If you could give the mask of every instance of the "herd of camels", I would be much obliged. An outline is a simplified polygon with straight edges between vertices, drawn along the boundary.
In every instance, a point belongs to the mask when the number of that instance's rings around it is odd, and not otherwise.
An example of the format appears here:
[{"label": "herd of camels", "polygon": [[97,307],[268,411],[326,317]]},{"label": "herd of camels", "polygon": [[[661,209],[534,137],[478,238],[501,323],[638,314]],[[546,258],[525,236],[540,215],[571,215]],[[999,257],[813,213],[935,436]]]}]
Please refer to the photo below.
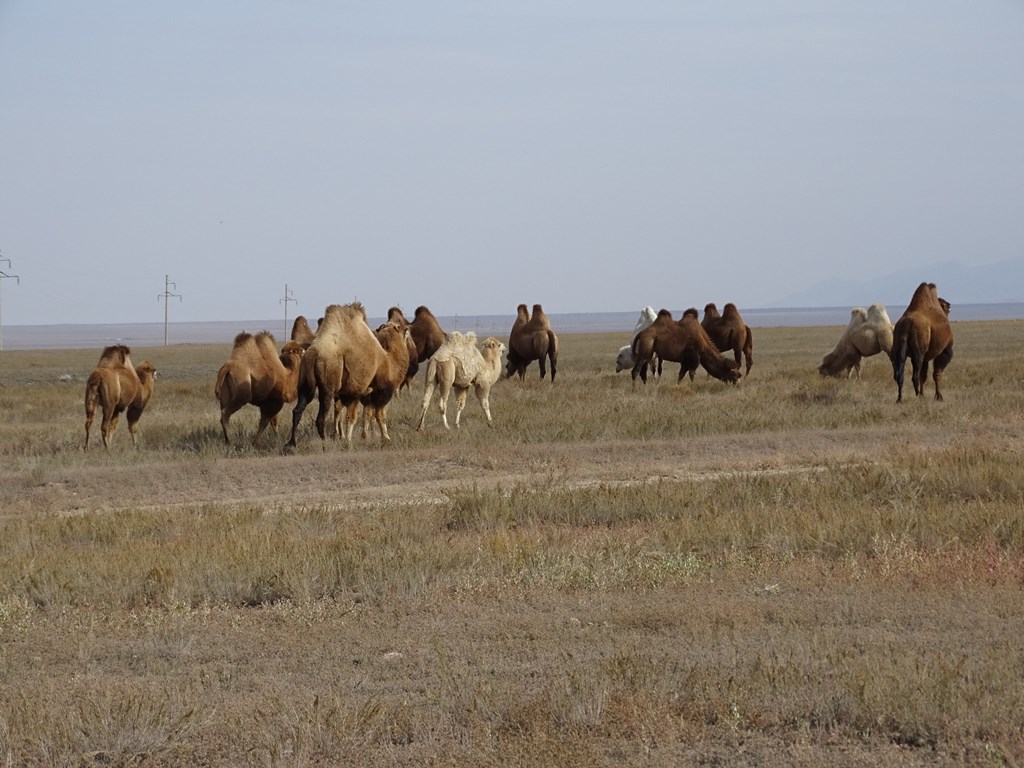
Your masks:
[{"label": "herd of camels", "polygon": [[[295,319],[289,341],[279,351],[270,332],[237,334],[229,360],[218,370],[214,391],[220,406],[223,437],[228,444],[230,416],[250,403],[260,409],[260,423],[252,442],[256,444],[268,424],[275,426],[283,405],[295,402],[288,446],[295,447],[297,430],[306,406],[317,399],[316,429],[322,440],[328,436],[327,417],[333,413],[333,434],[350,444],[360,404],[363,408],[362,436],[366,438],[370,421],[376,422],[382,441],[390,441],[386,411],[395,394],[408,387],[424,363],[426,380],[418,429],[424,429],[426,415],[436,390],[443,424],[448,429],[447,400],[455,390],[457,428],[470,390],[474,390],[489,423],[493,423],[488,393],[501,374],[501,357],[506,354],[505,376],[523,379],[530,363],[537,360],[542,380],[549,364],[551,382],[555,381],[559,340],[540,304],[520,304],[506,345],[492,335],[478,347],[475,333],[445,332],[427,306],[418,307],[411,323],[397,306],[389,309],[387,321],[373,332],[362,304],[329,305],[314,332],[303,315]],[[897,388],[897,402],[902,401],[906,360],[910,358],[915,395],[922,396],[931,364],[936,399],[942,401],[941,378],[952,357],[953,337],[949,319],[950,303],[939,297],[934,283],[920,283],[904,313],[893,326],[882,304],[851,310],[851,318],[834,350],[826,355],[818,369],[821,376],[860,376],[861,358],[884,352],[890,356]],[[727,303],[720,314],[715,304],[707,304],[701,321],[695,308],[686,310],[678,322],[664,308],[656,314],[649,306],[642,311],[630,344],[619,349],[616,372],[630,368],[634,387],[638,376],[646,383],[649,369],[659,373],[664,362],[680,363],[679,380],[700,366],[717,379],[733,384],[741,378],[741,359],[748,376],[753,362],[753,335],[734,304]],[[101,437],[106,448],[121,414],[125,412],[133,444],[137,446],[137,424],[153,394],[156,369],[147,361],[133,366],[127,345],[107,346],[87,381],[85,396],[85,445],[87,449],[95,411],[101,409]]]}]

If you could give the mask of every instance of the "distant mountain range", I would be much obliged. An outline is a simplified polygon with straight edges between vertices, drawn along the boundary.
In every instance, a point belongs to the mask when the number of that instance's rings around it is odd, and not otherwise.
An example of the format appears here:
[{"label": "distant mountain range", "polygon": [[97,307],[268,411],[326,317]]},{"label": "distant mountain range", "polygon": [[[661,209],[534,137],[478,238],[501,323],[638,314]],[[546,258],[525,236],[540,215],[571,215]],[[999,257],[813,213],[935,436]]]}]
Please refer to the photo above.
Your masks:
[{"label": "distant mountain range", "polygon": [[820,282],[802,291],[781,298],[768,307],[800,307],[865,306],[874,302],[896,305],[906,304],[918,284],[924,281],[933,282],[938,286],[939,294],[955,304],[1024,302],[1024,259],[1013,259],[974,267],[958,263],[937,264],[931,267],[900,270],[880,277],[860,281],[846,280],[828,280]]}]

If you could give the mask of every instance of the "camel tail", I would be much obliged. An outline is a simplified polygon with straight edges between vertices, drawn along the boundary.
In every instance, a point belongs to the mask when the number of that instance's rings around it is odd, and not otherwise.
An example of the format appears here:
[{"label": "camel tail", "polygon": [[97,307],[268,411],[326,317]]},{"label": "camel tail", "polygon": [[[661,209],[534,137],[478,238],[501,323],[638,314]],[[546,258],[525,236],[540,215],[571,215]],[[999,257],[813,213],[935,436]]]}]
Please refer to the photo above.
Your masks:
[{"label": "camel tail", "polygon": [[215,385],[214,393],[217,400],[220,401],[222,392],[227,382],[228,372],[227,366],[223,366],[219,371]]}]

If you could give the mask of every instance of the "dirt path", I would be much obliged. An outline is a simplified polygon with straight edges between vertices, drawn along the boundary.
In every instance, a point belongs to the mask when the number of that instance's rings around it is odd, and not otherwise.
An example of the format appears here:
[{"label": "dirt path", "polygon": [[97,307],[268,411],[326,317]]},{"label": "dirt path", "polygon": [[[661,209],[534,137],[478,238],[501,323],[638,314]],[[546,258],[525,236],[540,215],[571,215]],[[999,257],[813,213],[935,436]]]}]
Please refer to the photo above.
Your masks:
[{"label": "dirt path", "polygon": [[[76,465],[40,473],[1,472],[0,504],[7,516],[31,511],[66,515],[125,509],[177,509],[208,505],[258,505],[270,509],[299,505],[326,505],[332,508],[368,508],[383,504],[443,503],[449,490],[476,486],[485,489],[538,486],[574,488],[633,484],[663,480],[717,480],[734,473],[782,473],[815,471],[830,465],[885,461],[885,456],[909,446],[936,449],[965,438],[940,429],[923,429],[918,425],[904,433],[876,427],[838,432],[810,431],[723,435],[685,440],[633,441],[505,446],[487,455],[463,454],[448,446],[412,450],[358,446],[349,452],[332,446],[326,452],[296,455],[240,455],[220,459],[157,463]],[[986,439],[1020,440],[1021,435],[986,435]]]}]

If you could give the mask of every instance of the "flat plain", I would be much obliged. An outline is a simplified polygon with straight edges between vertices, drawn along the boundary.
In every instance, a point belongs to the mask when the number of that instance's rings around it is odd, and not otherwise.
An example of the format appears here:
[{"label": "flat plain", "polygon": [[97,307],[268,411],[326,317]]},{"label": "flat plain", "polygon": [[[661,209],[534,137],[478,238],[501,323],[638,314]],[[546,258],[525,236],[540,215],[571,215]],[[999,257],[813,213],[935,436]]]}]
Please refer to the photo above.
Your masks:
[{"label": "flat plain", "polygon": [[955,353],[937,403],[931,393],[898,404],[889,360],[868,358],[861,381],[820,378],[816,368],[841,328],[755,328],[752,374],[733,387],[699,374],[677,384],[674,364],[646,388],[613,371],[616,351],[629,334],[563,335],[557,381],[501,380],[492,391],[492,428],[471,395],[460,430],[445,431],[434,407],[417,433],[423,375],[391,408],[391,441],[321,442],[312,427],[315,404],[306,412],[295,452],[283,452],[292,407],[257,448],[248,444],[258,419],[252,407],[232,417],[234,446],[224,447],[212,390],[231,343],[132,349],[133,361],[150,360],[160,372],[135,451],[122,423],[109,449],[82,450],[84,383],[101,350],[0,352],[0,762],[6,765],[560,765],[1020,765],[1024,758],[1024,323],[954,322]]}]

